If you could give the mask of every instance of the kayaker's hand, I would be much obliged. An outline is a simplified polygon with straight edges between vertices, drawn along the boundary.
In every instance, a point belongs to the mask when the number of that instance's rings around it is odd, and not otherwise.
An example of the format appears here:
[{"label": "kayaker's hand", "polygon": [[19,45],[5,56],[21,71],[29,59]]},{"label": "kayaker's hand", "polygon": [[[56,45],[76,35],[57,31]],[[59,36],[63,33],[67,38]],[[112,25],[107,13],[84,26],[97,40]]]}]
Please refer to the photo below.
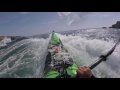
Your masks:
[{"label": "kayaker's hand", "polygon": [[78,71],[77,72],[77,73],[80,79],[81,78],[90,78],[92,76],[92,72],[89,67],[83,66],[85,67],[79,67]]}]

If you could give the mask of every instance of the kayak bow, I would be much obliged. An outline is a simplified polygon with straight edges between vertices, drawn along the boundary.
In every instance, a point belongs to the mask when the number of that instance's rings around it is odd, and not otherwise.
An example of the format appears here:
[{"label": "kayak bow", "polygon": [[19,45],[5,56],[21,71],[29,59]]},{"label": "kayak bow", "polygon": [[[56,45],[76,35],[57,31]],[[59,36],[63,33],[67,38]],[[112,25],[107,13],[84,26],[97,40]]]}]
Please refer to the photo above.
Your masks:
[{"label": "kayak bow", "polygon": [[78,67],[74,62],[72,58],[72,57],[64,47],[61,41],[57,36],[53,30],[52,34],[51,39],[48,46],[48,53],[46,58],[44,72],[45,70],[43,77],[44,78],[65,78],[76,77]]}]

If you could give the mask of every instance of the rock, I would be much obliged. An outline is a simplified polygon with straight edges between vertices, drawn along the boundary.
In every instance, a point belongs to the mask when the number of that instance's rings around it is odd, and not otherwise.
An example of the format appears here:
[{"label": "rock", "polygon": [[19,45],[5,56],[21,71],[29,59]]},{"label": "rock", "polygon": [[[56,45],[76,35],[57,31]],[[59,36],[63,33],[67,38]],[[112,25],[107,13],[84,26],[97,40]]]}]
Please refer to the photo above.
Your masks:
[{"label": "rock", "polygon": [[5,37],[10,38],[12,39],[10,40],[15,40],[21,36],[0,36],[0,41],[2,41]]},{"label": "rock", "polygon": [[110,28],[115,28],[120,29],[120,21],[117,21],[117,23],[112,25]]},{"label": "rock", "polygon": [[1,42],[4,38],[4,36],[0,36],[0,40]]},{"label": "rock", "polygon": [[12,39],[10,40],[15,40],[21,37],[19,36],[10,36],[8,37]]},{"label": "rock", "polygon": [[102,27],[103,29],[107,29],[107,27]]},{"label": "rock", "polygon": [[11,40],[15,40],[17,38],[12,36],[11,37],[10,36]]}]

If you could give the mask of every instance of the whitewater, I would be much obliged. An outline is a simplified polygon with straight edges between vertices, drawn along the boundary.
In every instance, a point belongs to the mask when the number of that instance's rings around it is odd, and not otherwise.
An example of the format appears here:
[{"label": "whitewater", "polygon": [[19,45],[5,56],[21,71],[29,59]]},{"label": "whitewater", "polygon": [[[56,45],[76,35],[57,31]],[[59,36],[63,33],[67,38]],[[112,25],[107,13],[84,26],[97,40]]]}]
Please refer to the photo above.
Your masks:
[{"label": "whitewater", "polygon": [[[47,53],[48,44],[51,36],[51,34],[50,33],[48,38],[39,38],[39,36],[38,36],[35,38],[22,39],[14,42],[8,46],[5,43],[5,46],[1,45],[3,47],[1,48],[0,46],[0,78],[41,78],[41,76],[43,73],[44,69],[44,65]],[[61,40],[68,51],[73,57],[73,60],[80,66],[88,66],[100,58],[98,57],[105,54],[115,45],[116,42],[119,38],[120,34],[120,30],[112,29],[82,29],[80,30],[76,30],[69,34],[63,34],[57,33],[57,35]],[[120,78],[120,43],[113,53],[108,59],[106,62],[103,62],[100,64],[95,68],[92,71],[94,75],[95,76],[99,78]],[[68,33],[71,31],[67,31]]]}]

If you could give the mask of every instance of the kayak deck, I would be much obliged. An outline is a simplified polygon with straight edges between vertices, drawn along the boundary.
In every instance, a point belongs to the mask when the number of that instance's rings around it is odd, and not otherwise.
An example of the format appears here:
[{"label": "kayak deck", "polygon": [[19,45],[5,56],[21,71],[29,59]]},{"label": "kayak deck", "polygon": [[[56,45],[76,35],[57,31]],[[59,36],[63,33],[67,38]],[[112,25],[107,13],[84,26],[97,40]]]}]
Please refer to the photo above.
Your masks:
[{"label": "kayak deck", "polygon": [[64,47],[60,39],[56,36],[54,32],[53,31],[52,36],[50,42],[48,46],[48,55],[46,57],[45,65],[44,72],[45,70],[44,77],[45,78],[54,78],[58,77],[62,75],[64,76],[66,75],[70,77],[70,76],[74,76],[76,75],[76,71],[78,68],[77,66],[73,61],[72,57]]}]

